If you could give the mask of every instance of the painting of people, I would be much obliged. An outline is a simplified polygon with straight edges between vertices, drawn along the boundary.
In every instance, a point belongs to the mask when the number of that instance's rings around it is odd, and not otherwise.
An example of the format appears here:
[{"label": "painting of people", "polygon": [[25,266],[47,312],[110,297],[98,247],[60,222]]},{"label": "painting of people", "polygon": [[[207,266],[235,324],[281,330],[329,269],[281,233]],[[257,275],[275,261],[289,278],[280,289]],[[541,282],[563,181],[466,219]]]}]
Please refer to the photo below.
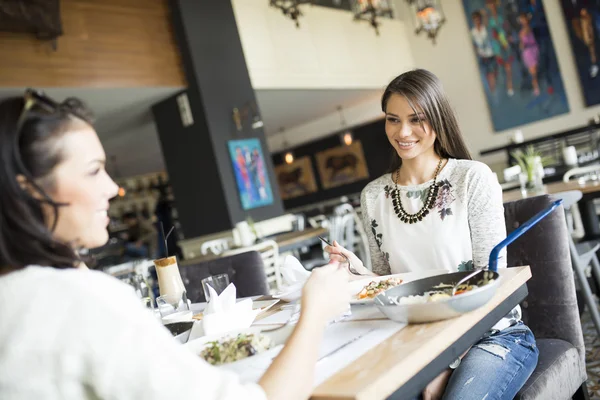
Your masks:
[{"label": "painting of people", "polygon": [[369,176],[361,141],[356,140],[350,145],[345,145],[331,148],[316,154],[316,157],[321,183],[324,189],[327,189],[347,184],[368,178]]},{"label": "painting of people", "polygon": [[273,204],[273,196],[259,139],[247,139],[243,140],[234,140],[228,142],[230,156],[232,161],[237,186],[243,209],[246,210],[268,205]]},{"label": "painting of people", "polygon": [[588,106],[595,105],[600,103],[600,77],[598,77],[599,72],[598,53],[599,40],[596,40],[600,31],[600,0],[561,0],[562,8],[569,34],[571,46],[576,63],[581,86],[584,96],[585,104]]},{"label": "painting of people", "polygon": [[476,54],[479,70],[495,131],[501,131],[569,112],[569,107],[542,0],[462,0],[469,25],[469,32]]},{"label": "painting of people", "polygon": [[310,157],[306,156],[294,160],[291,164],[284,163],[275,167],[275,172],[278,182],[282,200],[285,200],[306,195],[317,191],[317,186]]}]

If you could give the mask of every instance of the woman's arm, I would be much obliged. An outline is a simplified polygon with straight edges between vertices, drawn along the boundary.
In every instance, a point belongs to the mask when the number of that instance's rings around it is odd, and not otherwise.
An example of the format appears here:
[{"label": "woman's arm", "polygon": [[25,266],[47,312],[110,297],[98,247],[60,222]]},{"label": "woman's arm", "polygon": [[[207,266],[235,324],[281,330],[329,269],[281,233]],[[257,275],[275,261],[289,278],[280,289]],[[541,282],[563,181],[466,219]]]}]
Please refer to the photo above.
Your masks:
[{"label": "woman's arm", "polygon": [[371,189],[369,185],[361,192],[361,205],[363,224],[366,235],[368,239],[368,243],[371,257],[371,265],[373,273],[379,275],[387,275],[391,273],[389,264],[386,260],[382,251],[377,243],[372,225],[373,222],[370,216],[372,215],[372,205],[369,199],[369,192]]},{"label": "woman's arm", "polygon": [[348,308],[349,300],[349,294],[347,286],[348,276],[345,270],[336,264],[330,264],[324,267],[314,270],[304,287],[301,306],[302,312],[295,330],[284,348],[261,379],[259,383],[264,390],[269,400],[283,400],[306,399],[310,396],[314,382],[314,372],[325,326],[328,322],[341,314]]},{"label": "woman's arm", "polygon": [[[488,166],[482,163],[477,163],[475,167],[470,169],[467,176],[468,220],[471,236],[473,263],[475,267],[488,266],[490,251],[499,243],[506,238],[506,231],[502,193],[502,188]],[[500,252],[499,267],[506,267],[506,248]]]},{"label": "woman's arm", "polygon": [[60,336],[71,353],[62,356],[82,364],[80,382],[95,393],[96,397],[118,399],[163,399],[168,398],[218,400],[280,400],[301,400],[309,397],[314,384],[314,369],[325,325],[346,310],[349,303],[348,276],[345,270],[335,263],[313,271],[303,290],[301,318],[289,341],[258,383],[242,383],[235,373],[211,366],[173,339],[168,331],[145,309],[127,286],[113,278],[97,272],[76,273],[81,285],[74,297],[82,300],[73,302],[68,312],[79,317],[66,322]]}]

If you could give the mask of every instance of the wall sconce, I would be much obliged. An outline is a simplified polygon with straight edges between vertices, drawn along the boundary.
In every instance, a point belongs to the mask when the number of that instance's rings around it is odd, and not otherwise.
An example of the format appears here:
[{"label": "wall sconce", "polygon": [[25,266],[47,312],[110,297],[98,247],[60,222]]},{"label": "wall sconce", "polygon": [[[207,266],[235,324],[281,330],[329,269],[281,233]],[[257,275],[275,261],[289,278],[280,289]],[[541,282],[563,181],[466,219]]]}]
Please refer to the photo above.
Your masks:
[{"label": "wall sconce", "polygon": [[121,187],[119,187],[118,192],[118,196],[120,197],[124,197],[126,193],[126,192],[125,188]]},{"label": "wall sconce", "polygon": [[239,132],[243,130],[244,119],[250,117],[251,121],[251,126],[254,130],[262,128],[264,124],[260,116],[255,101],[246,103],[242,108],[234,107],[232,111],[232,118],[236,127],[236,130]]},{"label": "wall sconce", "polygon": [[270,6],[282,11],[283,15],[288,17],[294,21],[297,28],[301,27],[300,26],[298,18],[303,15],[299,8],[300,5],[307,4],[314,4],[317,0],[270,0],[269,3]]},{"label": "wall sconce", "polygon": [[354,21],[364,20],[362,21],[368,21],[375,30],[376,34],[379,35],[379,30],[380,22],[378,21],[378,17],[386,17],[393,18],[393,11],[388,0],[353,0]]},{"label": "wall sconce", "polygon": [[415,32],[417,35],[424,30],[434,45],[439,30],[446,20],[441,4],[439,0],[407,0],[414,20],[415,28]]}]

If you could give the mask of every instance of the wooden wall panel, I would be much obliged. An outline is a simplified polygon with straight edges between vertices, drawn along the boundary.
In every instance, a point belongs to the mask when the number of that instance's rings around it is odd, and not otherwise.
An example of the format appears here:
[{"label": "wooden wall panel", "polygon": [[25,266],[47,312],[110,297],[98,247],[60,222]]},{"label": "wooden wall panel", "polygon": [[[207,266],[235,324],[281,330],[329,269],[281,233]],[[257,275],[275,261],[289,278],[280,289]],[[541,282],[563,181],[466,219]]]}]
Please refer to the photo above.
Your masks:
[{"label": "wooden wall panel", "polygon": [[41,42],[30,34],[0,32],[0,87],[22,87],[26,86],[49,87],[109,87],[186,86],[179,52],[172,29],[168,0],[61,0],[61,8],[64,35],[58,39],[58,48],[55,52],[48,42]]}]

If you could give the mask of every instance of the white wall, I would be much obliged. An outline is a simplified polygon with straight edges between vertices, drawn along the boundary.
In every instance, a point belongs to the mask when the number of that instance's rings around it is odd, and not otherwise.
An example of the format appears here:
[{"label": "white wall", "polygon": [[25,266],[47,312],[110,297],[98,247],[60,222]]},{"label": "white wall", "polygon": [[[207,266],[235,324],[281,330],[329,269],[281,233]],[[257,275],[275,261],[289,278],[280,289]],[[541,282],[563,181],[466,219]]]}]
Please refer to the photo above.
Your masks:
[{"label": "white wall", "polygon": [[[302,144],[327,136],[343,129],[340,122],[340,114],[336,112],[325,116],[287,130],[282,134],[276,134],[268,137],[267,142],[269,149],[272,153],[295,147]],[[381,96],[377,94],[364,102],[344,109],[344,114],[346,121],[346,126],[350,127],[360,125],[383,117],[380,104]]]},{"label": "white wall", "polygon": [[[511,136],[515,129],[521,129],[526,140],[563,130],[587,124],[588,119],[600,112],[600,107],[585,108],[576,68],[569,41],[567,29],[559,2],[555,0],[544,0],[544,4],[570,108],[570,113],[498,133],[494,133],[482,82],[479,78],[478,68],[475,54],[468,31],[468,27],[461,0],[442,1],[448,20],[439,33],[437,44],[433,45],[424,35],[417,37],[412,31],[412,27],[405,2],[395,2],[401,6],[401,12],[406,23],[406,30],[412,53],[416,66],[430,70],[440,77],[458,115],[461,127],[474,157],[479,158],[479,152],[484,149],[508,144]],[[491,163],[505,160],[503,156],[486,156],[483,161]]]},{"label": "white wall", "polygon": [[279,11],[269,6],[267,0],[232,0],[242,44],[252,83],[255,89],[311,89],[334,88],[380,88],[386,85],[391,79],[414,65],[405,32],[404,21],[383,19],[379,37],[367,22],[354,22],[351,13],[322,7],[304,6],[299,28]]}]

